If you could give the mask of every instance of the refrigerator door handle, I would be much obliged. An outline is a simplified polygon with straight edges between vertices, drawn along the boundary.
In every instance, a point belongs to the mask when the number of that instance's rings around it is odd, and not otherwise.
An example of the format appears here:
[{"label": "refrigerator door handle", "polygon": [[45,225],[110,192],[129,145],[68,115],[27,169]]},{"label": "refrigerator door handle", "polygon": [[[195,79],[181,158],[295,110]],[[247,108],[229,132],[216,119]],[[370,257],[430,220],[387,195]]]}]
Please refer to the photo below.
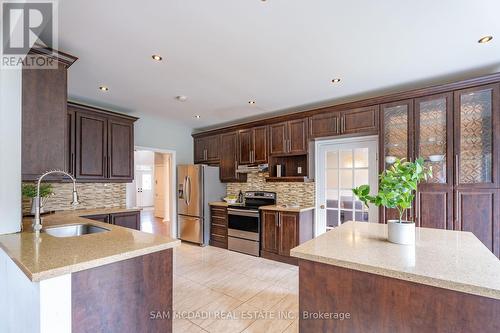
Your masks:
[{"label": "refrigerator door handle", "polygon": [[186,176],[186,187],[187,191],[186,196],[186,204],[189,206],[191,202],[191,180],[189,176]]}]

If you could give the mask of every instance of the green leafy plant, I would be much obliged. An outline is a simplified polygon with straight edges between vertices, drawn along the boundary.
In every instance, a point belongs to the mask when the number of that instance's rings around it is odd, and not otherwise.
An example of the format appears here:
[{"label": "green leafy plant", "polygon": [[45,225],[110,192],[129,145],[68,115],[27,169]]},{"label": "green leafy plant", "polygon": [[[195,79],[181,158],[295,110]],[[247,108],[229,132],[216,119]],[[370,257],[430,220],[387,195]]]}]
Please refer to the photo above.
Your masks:
[{"label": "green leafy plant", "polygon": [[352,190],[355,195],[368,207],[368,202],[378,206],[383,206],[387,208],[394,208],[398,210],[399,214],[399,222],[402,222],[402,218],[406,211],[411,207],[418,185],[421,181],[426,180],[432,176],[432,169],[424,167],[424,158],[419,158],[414,162],[409,162],[404,159],[398,159],[388,169],[381,173],[380,177],[379,190],[378,194],[374,196],[370,195],[370,189],[369,185],[362,185]]},{"label": "green leafy plant", "polygon": [[[24,184],[22,187],[22,193],[23,197],[29,198],[33,198],[36,197],[37,191],[36,185],[32,184]],[[53,193],[52,186],[51,184],[41,184],[40,189],[40,195],[42,198],[47,197]]]}]

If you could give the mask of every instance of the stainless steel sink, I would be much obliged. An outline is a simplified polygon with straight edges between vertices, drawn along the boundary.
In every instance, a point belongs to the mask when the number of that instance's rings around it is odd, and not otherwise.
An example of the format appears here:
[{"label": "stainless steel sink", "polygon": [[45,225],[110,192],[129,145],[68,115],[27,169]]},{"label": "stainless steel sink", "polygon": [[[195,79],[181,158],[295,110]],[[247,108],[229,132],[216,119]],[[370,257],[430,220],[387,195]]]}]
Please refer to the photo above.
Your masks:
[{"label": "stainless steel sink", "polygon": [[110,231],[108,229],[96,226],[89,224],[75,224],[77,225],[72,225],[56,227],[52,227],[44,229],[42,231],[52,236],[57,237],[72,237],[98,233]]}]

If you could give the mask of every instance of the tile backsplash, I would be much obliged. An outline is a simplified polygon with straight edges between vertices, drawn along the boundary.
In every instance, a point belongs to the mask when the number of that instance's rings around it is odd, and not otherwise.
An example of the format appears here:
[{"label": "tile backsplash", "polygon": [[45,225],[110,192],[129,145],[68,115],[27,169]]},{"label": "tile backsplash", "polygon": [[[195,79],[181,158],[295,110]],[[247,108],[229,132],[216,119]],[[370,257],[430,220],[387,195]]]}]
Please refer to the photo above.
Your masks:
[{"label": "tile backsplash", "polygon": [[265,178],[270,175],[267,173],[249,173],[246,183],[231,183],[227,184],[227,195],[238,195],[240,189],[242,192],[249,191],[265,191],[276,192],[278,204],[297,204],[303,206],[314,206],[315,196],[315,183],[313,182],[304,183],[296,182],[266,182]]},{"label": "tile backsplash", "polygon": [[[122,183],[77,183],[77,189],[79,196],[79,202],[78,209],[108,208],[115,207],[124,207],[126,204],[126,184]],[[44,203],[45,211],[62,210],[68,210],[72,209],[70,204],[72,197],[72,193],[73,187],[72,183],[52,183],[53,195],[48,198]],[[31,207],[31,200],[23,197],[23,214],[29,214]]]}]

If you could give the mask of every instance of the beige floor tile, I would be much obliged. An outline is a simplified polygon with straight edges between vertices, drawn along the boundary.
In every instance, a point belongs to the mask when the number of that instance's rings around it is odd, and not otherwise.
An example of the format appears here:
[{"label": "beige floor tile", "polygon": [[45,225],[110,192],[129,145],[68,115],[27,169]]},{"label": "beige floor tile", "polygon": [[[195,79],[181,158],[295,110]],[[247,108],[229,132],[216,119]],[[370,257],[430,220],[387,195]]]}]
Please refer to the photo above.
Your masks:
[{"label": "beige floor tile", "polygon": [[228,274],[224,278],[220,279],[219,278],[213,279],[207,282],[206,285],[210,288],[232,297],[236,298],[244,302],[248,300],[256,295],[261,291],[272,284],[270,283],[252,278],[242,274],[232,272],[228,272]]},{"label": "beige floor tile", "polygon": [[281,287],[277,285],[271,285],[265,289],[260,292],[245,303],[257,308],[265,310],[269,310],[272,308],[287,296],[291,291],[285,288]]},{"label": "beige floor tile", "polygon": [[173,332],[176,333],[206,333],[206,331],[196,325],[188,320],[184,319],[174,319],[173,322]]},{"label": "beige floor tile", "polygon": [[297,294],[299,290],[299,281],[298,272],[295,272],[291,271],[291,273],[283,277],[275,282],[276,285],[289,289],[293,293]]},{"label": "beige floor tile", "polygon": [[220,294],[213,290],[207,287],[194,283],[190,290],[186,291],[182,291],[176,294],[174,290],[174,305],[173,307],[175,311],[180,312],[184,311],[187,312],[195,310],[208,304],[212,299],[217,298]]},{"label": "beige floor tile", "polygon": [[243,331],[255,321],[257,316],[256,314],[259,310],[245,304],[243,304],[232,311],[232,316],[217,320],[210,324],[206,329],[209,333],[238,333]]},{"label": "beige floor tile", "polygon": [[282,333],[299,333],[299,322],[297,318],[296,320]]},{"label": "beige floor tile", "polygon": [[218,297],[213,297],[209,303],[195,310],[200,317],[195,319],[190,320],[201,327],[206,329],[214,322],[221,319],[226,314],[243,304],[243,302],[232,297],[219,293]]},{"label": "beige floor tile", "polygon": [[216,264],[210,264],[199,261],[195,264],[184,267],[182,272],[182,276],[198,283],[203,284],[212,279],[223,279],[229,272],[223,268]]},{"label": "beige floor tile", "polygon": [[247,269],[243,271],[243,274],[256,279],[273,283],[285,277],[294,273],[286,267],[280,265],[269,263],[265,261],[262,261],[257,264],[252,265]]}]

